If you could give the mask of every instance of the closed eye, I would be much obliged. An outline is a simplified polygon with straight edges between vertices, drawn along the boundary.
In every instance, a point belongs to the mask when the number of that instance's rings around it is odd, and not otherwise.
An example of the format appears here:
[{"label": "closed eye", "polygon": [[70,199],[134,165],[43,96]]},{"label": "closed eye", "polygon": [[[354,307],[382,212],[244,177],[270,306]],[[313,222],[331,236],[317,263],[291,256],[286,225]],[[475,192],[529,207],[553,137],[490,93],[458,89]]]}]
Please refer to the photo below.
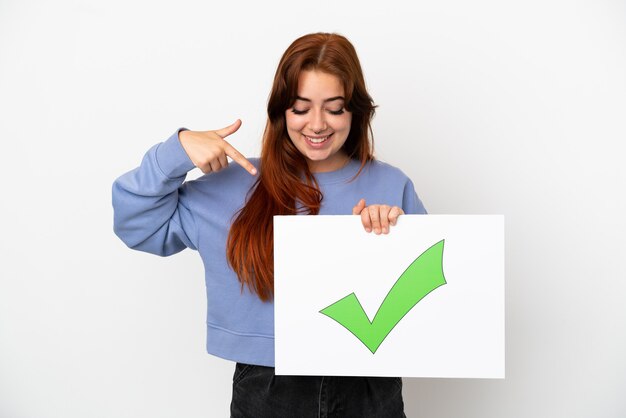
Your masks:
[{"label": "closed eye", "polygon": [[[297,115],[302,115],[307,113],[308,111],[308,109],[304,110],[299,110],[295,108],[293,108],[291,109],[292,113],[293,113]],[[330,114],[335,115],[340,115],[344,113],[344,108],[342,108],[338,110],[327,110]]]}]

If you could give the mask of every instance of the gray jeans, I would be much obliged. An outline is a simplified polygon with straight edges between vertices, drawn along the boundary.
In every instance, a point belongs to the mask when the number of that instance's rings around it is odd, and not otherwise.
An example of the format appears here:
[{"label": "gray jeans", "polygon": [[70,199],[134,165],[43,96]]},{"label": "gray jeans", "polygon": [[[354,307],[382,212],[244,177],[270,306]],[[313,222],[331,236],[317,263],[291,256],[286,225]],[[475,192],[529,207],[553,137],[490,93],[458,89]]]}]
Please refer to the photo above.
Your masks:
[{"label": "gray jeans", "polygon": [[402,379],[393,377],[352,377],[330,376],[275,376],[274,368],[268,367],[237,363],[233,379],[233,393],[231,405],[231,418],[324,418],[337,417],[348,418],[352,417],[367,418],[405,418],[402,394]]}]

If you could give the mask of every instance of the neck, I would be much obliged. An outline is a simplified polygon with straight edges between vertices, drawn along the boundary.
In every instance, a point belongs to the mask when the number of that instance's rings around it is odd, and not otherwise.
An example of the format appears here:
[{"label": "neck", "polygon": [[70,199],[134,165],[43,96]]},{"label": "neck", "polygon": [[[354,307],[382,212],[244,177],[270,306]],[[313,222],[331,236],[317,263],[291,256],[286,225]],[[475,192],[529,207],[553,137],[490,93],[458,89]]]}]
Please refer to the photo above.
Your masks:
[{"label": "neck", "polygon": [[346,166],[350,160],[347,154],[342,151],[338,151],[335,155],[328,159],[321,161],[306,160],[308,164],[309,170],[313,173],[319,173],[330,172],[338,170]]}]

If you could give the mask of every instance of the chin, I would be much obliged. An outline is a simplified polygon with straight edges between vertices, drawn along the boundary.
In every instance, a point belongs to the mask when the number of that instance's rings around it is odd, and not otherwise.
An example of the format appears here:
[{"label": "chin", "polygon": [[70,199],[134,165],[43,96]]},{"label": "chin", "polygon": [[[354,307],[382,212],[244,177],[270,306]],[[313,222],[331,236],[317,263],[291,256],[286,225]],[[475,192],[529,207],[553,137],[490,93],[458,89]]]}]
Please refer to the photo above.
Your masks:
[{"label": "chin", "polygon": [[318,155],[320,154],[312,155],[306,155],[305,153],[305,156],[308,160],[313,161],[319,163],[319,162],[323,162],[329,159],[329,155]]}]

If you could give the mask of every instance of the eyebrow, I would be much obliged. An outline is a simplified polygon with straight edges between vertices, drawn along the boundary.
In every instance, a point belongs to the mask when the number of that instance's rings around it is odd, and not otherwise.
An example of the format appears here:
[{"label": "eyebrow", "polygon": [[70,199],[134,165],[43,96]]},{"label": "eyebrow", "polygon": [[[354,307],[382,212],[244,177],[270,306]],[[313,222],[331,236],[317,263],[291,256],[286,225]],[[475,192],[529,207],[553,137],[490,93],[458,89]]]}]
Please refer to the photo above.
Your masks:
[{"label": "eyebrow", "polygon": [[[336,96],[324,100],[323,102],[325,103],[338,100],[344,100],[345,102],[345,98],[342,96]],[[296,96],[296,100],[299,100],[307,102],[311,102],[312,100],[307,98],[299,97],[301,96]]]}]

